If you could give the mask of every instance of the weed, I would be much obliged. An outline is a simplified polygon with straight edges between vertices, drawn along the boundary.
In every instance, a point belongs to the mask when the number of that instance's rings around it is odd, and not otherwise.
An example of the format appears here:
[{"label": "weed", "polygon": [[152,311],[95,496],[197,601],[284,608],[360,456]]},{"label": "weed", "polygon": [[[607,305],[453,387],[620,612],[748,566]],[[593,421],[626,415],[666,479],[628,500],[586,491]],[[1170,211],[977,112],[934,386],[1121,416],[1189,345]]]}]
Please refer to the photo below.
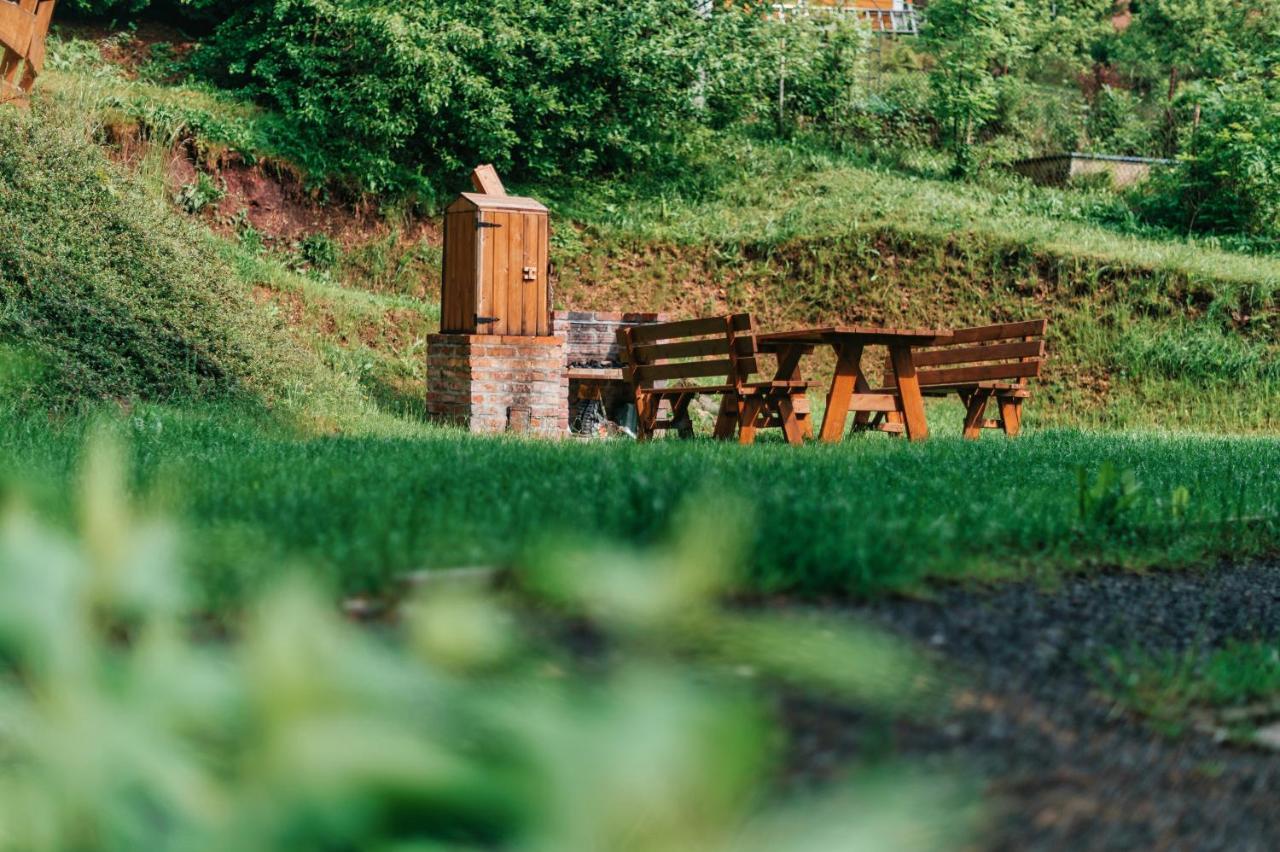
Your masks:
[{"label": "weed", "polygon": [[1128,708],[1149,718],[1161,728],[1172,734],[1180,733],[1194,716],[1227,720],[1226,729],[1246,735],[1248,725],[1239,723],[1239,715],[1229,711],[1258,702],[1273,702],[1280,698],[1280,645],[1275,642],[1232,640],[1221,648],[1208,650],[1190,649],[1180,652],[1152,653],[1135,650],[1108,652],[1094,675],[1096,681],[1112,698]]},{"label": "weed", "polygon": [[322,272],[326,272],[334,268],[339,263],[339,245],[325,233],[314,233],[306,236],[298,244],[298,252],[303,261],[313,269]]},{"label": "weed", "polygon": [[204,172],[198,172],[195,182],[183,186],[176,195],[175,200],[179,207],[189,214],[194,215],[198,214],[211,205],[216,204],[225,198],[226,194],[225,186]]}]

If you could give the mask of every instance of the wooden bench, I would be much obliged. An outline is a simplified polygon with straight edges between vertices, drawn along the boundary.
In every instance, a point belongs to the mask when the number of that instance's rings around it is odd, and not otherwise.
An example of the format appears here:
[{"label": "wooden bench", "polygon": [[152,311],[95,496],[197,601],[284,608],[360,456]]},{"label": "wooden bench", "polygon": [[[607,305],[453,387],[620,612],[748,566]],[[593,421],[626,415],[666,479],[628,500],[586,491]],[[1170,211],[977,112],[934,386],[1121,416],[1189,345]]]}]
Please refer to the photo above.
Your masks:
[{"label": "wooden bench", "polygon": [[[722,397],[714,432],[717,439],[728,440],[737,433],[740,443],[751,444],[758,428],[781,427],[790,443],[799,444],[810,431],[807,381],[761,380],[753,378],[758,373],[756,332],[751,314],[744,314],[624,327],[617,332],[624,365],[623,373],[635,396],[639,440],[649,440],[656,431],[675,429],[686,435],[693,433],[688,408],[699,395]],[[693,382],[708,379],[721,381],[703,384]]]},{"label": "wooden bench", "polygon": [[[966,439],[977,439],[984,428],[1000,428],[1010,437],[1020,433],[1022,403],[1031,396],[1029,380],[1040,376],[1045,357],[1045,336],[1048,320],[1037,320],[955,330],[940,346],[917,351],[913,357],[922,394],[927,397],[944,397],[955,392],[966,406],[963,434]],[[885,368],[885,387],[889,389],[896,387],[892,364],[888,361]],[[999,406],[999,418],[986,419],[988,403],[994,398]]]}]

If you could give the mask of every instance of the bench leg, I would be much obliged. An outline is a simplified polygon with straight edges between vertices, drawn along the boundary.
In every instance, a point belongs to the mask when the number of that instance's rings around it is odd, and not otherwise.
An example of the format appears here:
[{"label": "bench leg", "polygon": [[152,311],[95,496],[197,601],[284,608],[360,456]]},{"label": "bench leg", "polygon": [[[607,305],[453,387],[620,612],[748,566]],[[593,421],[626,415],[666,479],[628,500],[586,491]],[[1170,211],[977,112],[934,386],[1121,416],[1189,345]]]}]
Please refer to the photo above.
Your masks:
[{"label": "bench leg", "polygon": [[976,440],[980,438],[985,418],[987,406],[991,395],[990,391],[979,389],[968,395],[966,404],[967,408],[963,430],[963,437],[967,440]]},{"label": "bench leg", "polygon": [[[868,426],[872,418],[872,412],[860,411],[855,413],[854,425],[855,429],[862,430]],[[869,384],[860,368],[855,381],[854,393],[861,394],[869,393],[871,389]]]},{"label": "bench leg", "polygon": [[1022,400],[1015,398],[1003,398],[999,400],[1001,415],[1001,426],[1005,434],[1010,437],[1016,437],[1020,433],[1021,425],[1021,412]]},{"label": "bench leg", "polygon": [[635,403],[637,418],[637,440],[641,442],[651,440],[653,433],[652,425],[653,421],[649,411],[650,405],[654,404],[652,398],[644,394],[635,393]]},{"label": "bench leg", "polygon": [[[895,411],[891,412],[886,412],[884,418],[885,422],[889,424],[904,425],[904,419],[900,412]],[[889,432],[888,435],[893,438],[901,437],[904,433],[902,432]]]},{"label": "bench leg", "polygon": [[757,395],[748,398],[741,403],[741,419],[738,430],[740,445],[750,445],[754,443],[756,435],[758,419],[765,404],[765,400]]},{"label": "bench leg", "polygon": [[694,437],[692,422],[688,414],[689,407],[694,398],[694,394],[687,394],[676,399],[672,407],[671,420],[681,438],[690,439]]},{"label": "bench leg", "polygon": [[739,397],[735,394],[723,394],[713,434],[717,440],[728,440],[732,438],[737,430],[741,414]]},{"label": "bench leg", "polygon": [[782,428],[788,443],[794,446],[802,445],[804,441],[804,430],[800,423],[795,398],[788,393],[777,397],[776,404]]}]

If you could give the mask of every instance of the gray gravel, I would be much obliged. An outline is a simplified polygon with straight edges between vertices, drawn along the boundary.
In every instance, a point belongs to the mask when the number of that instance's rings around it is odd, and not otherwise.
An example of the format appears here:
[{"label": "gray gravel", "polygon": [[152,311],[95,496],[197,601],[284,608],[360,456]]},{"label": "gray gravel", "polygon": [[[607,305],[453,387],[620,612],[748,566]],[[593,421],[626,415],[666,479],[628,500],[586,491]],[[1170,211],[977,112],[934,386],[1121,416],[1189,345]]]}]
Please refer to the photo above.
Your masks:
[{"label": "gray gravel", "polygon": [[[935,601],[888,601],[862,606],[828,607],[884,626],[927,648],[964,682],[935,719],[891,724],[892,753],[931,768],[956,769],[976,775],[993,806],[978,849],[1081,849],[1280,850],[1280,755],[1219,743],[1206,733],[1166,737],[1117,707],[1097,692],[1089,671],[1109,649],[1178,650],[1216,647],[1231,639],[1280,637],[1280,565],[1219,568],[1201,573],[1121,574],[1071,580],[1048,592],[1031,585],[1005,585],[989,591],[951,590]],[[851,708],[813,698],[787,698],[783,707],[790,734],[791,782],[806,785],[846,773],[884,738],[884,728]]]}]

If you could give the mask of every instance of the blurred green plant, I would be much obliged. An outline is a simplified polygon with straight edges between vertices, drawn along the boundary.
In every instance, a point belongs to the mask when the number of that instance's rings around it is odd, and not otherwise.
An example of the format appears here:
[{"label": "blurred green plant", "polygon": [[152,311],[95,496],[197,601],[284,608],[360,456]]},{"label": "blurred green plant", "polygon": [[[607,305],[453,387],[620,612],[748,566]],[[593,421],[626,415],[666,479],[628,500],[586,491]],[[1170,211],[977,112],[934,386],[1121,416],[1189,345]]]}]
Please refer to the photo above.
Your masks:
[{"label": "blurred green plant", "polygon": [[7,512],[0,538],[0,849],[351,849],[706,850],[934,849],[962,838],[942,785],[894,782],[781,805],[767,797],[772,742],[744,671],[812,683],[899,706],[923,695],[924,673],[914,656],[877,635],[833,629],[817,620],[724,612],[715,602],[734,558],[723,517],[689,518],[671,547],[642,556],[544,554],[520,580],[521,588],[592,624],[607,649],[584,660],[524,624],[516,611],[465,579],[430,582],[401,609],[400,619],[375,629],[348,624],[302,574],[265,595],[225,635],[191,613],[176,558],[180,536],[169,523],[134,515],[125,493],[122,454],[101,431],[91,443],[84,469],[79,538],[67,538],[18,508]]},{"label": "blurred green plant", "polygon": [[1098,527],[1113,530],[1130,520],[1130,516],[1138,507],[1143,496],[1141,487],[1133,470],[1118,468],[1113,462],[1107,461],[1102,464],[1094,477],[1090,478],[1084,466],[1077,468],[1079,521],[1086,527]]}]

